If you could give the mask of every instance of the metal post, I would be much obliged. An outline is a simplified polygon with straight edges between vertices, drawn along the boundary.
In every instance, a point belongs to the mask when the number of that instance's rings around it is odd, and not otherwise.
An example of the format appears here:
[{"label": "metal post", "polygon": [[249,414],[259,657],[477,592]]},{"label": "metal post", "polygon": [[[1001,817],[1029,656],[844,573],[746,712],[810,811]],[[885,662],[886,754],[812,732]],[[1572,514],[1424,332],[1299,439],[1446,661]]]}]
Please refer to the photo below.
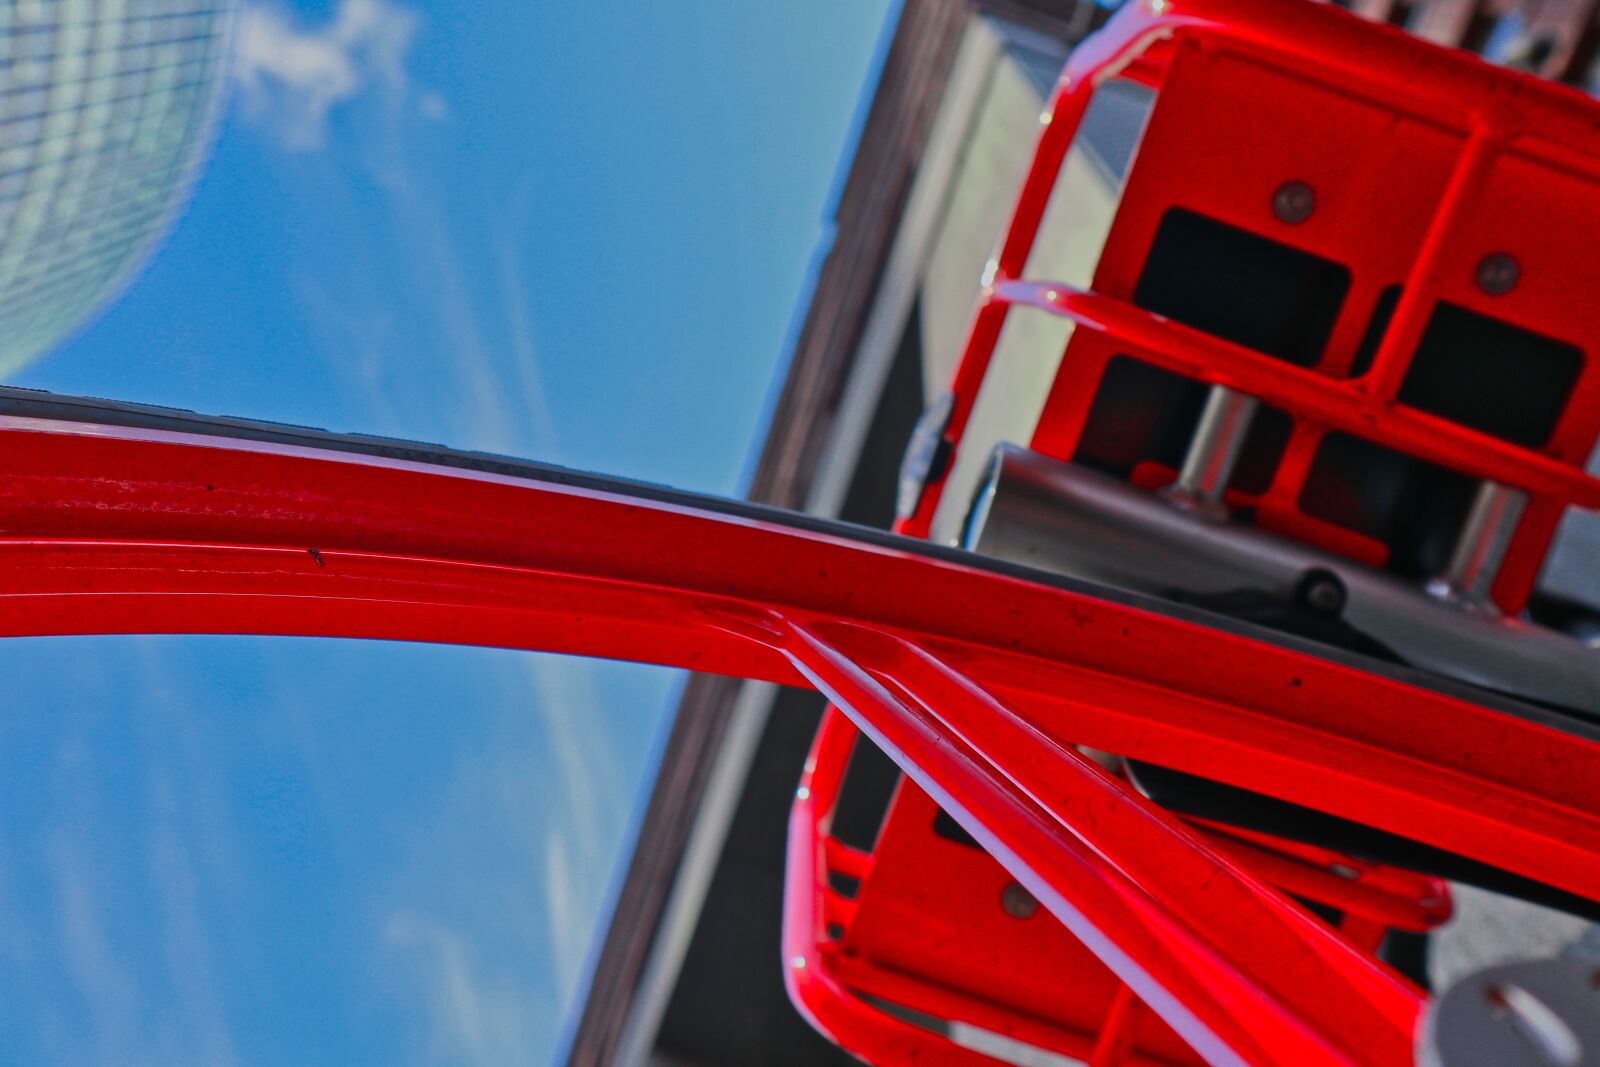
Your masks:
[{"label": "metal post", "polygon": [[1177,480],[1167,491],[1167,496],[1182,506],[1213,518],[1221,519],[1227,516],[1224,495],[1258,405],[1255,398],[1222,386],[1212,386]]},{"label": "metal post", "polygon": [[1492,608],[1491,590],[1528,500],[1526,492],[1486,480],[1480,487],[1444,574],[1429,583],[1429,590],[1445,599],[1480,608]]}]

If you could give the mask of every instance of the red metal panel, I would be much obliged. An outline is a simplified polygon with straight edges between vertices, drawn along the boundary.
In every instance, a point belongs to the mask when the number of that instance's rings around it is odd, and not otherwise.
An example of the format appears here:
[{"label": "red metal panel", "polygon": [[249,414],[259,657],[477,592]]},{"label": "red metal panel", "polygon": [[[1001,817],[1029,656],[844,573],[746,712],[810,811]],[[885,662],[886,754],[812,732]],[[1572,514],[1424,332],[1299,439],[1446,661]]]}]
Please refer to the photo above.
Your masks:
[{"label": "red metal panel", "polygon": [[[831,970],[854,989],[941,1017],[958,1020],[1020,1039],[1032,1027],[1032,1042],[1076,1058],[1087,1058],[1121,984],[1082,943],[1042,909],[1023,918],[1006,912],[1003,897],[1015,879],[985,851],[934,832],[937,805],[920,787],[903,781],[874,849],[872,875],[859,887],[858,906],[827,962]],[[1193,1062],[1183,1042],[1166,1027],[1145,1026],[1140,1054],[1170,1062]],[[897,983],[882,981],[886,974],[903,980]],[[934,984],[944,996],[929,991]]]}]

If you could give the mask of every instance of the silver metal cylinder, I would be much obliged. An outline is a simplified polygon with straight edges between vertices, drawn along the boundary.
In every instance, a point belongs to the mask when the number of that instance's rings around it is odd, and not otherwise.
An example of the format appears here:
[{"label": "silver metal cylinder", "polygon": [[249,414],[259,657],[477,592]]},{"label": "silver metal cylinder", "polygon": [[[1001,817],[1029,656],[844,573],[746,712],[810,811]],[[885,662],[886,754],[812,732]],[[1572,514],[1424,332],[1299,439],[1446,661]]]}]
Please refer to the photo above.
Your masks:
[{"label": "silver metal cylinder", "polygon": [[1190,507],[1210,517],[1221,518],[1227,516],[1223,498],[1258,405],[1257,399],[1222,386],[1212,386],[1176,482],[1166,492],[1178,506]]},{"label": "silver metal cylinder", "polygon": [[1479,608],[1492,609],[1491,590],[1527,503],[1527,493],[1486,480],[1481,484],[1444,574],[1429,585],[1429,589],[1437,595]]}]

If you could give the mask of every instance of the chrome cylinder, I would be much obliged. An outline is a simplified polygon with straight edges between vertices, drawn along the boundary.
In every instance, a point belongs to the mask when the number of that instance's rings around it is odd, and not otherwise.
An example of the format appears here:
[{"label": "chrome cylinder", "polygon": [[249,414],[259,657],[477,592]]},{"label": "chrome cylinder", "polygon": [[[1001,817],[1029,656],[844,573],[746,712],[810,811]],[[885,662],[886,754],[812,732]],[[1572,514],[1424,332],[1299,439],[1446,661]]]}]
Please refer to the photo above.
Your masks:
[{"label": "chrome cylinder", "polygon": [[1491,595],[1493,585],[1527,503],[1527,493],[1486,480],[1481,484],[1444,574],[1429,585],[1429,589],[1437,595],[1485,610],[1494,610]]},{"label": "chrome cylinder", "polygon": [[1213,386],[1209,392],[1192,440],[1176,481],[1167,491],[1168,497],[1178,506],[1194,510],[1206,517],[1221,519],[1227,516],[1224,495],[1258,405],[1257,399],[1222,386]]}]

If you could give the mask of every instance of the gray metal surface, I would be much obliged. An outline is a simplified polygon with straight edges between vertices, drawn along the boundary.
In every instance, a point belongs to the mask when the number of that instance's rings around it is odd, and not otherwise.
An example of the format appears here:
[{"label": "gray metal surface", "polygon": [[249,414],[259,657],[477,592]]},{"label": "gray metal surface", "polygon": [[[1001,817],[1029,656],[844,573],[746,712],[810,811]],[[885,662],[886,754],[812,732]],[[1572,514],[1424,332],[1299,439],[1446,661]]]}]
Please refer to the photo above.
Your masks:
[{"label": "gray metal surface", "polygon": [[1444,989],[1474,972],[1498,964],[1533,958],[1562,957],[1586,959],[1600,965],[1600,925],[1574,915],[1467,884],[1451,883],[1453,914],[1451,921],[1430,936],[1427,958],[1427,971],[1432,989]]},{"label": "gray metal surface", "polygon": [[1503,964],[1470,974],[1441,992],[1427,1007],[1417,1033],[1416,1052],[1418,1067],[1597,1067],[1600,1063],[1600,965],[1585,960],[1547,959]]},{"label": "gray metal surface", "polygon": [[1000,447],[975,503],[962,544],[980,554],[1142,593],[1204,595],[1254,589],[1291,603],[1309,574],[1325,571],[1337,576],[1347,593],[1342,616],[1351,626],[1386,646],[1414,667],[1498,692],[1600,715],[1600,655],[1572,637],[1516,619],[1446,601],[1404,581],[1353,562],[1253,528],[1209,521],[1111,478],[1010,445]]}]

